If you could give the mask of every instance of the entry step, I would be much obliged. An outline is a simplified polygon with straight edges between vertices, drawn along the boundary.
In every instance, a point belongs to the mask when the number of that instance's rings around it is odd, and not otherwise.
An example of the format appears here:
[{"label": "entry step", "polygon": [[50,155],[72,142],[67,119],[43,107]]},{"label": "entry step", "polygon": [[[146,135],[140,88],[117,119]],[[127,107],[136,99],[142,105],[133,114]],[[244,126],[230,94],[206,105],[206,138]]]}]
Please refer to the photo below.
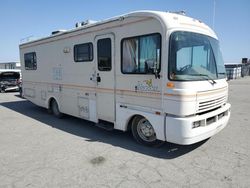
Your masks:
[{"label": "entry step", "polygon": [[100,122],[95,124],[95,125],[100,128],[104,129],[108,131],[110,131],[114,130],[114,124],[106,121],[100,120],[98,121]]}]

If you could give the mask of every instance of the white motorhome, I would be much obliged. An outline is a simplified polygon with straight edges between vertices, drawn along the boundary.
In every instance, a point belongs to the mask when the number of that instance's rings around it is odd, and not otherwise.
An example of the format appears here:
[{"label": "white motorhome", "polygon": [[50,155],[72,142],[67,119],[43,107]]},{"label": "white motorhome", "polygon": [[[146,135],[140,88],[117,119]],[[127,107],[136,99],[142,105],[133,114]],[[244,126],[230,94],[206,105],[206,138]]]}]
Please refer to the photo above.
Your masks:
[{"label": "white motorhome", "polygon": [[20,45],[20,55],[23,78],[23,96],[33,103],[48,109],[60,118],[62,114],[67,114],[94,122],[99,126],[126,131],[131,130],[134,137],[138,142],[149,145],[153,145],[163,141],[186,145],[195,143],[213,136],[226,126],[230,116],[230,106],[228,102],[228,85],[226,81],[226,74],[217,38],[214,32],[206,25],[200,21],[177,13],[150,11],[138,11],[98,22],[77,24],[77,28],[67,31],[54,32],[51,36],[37,40],[28,42]]}]

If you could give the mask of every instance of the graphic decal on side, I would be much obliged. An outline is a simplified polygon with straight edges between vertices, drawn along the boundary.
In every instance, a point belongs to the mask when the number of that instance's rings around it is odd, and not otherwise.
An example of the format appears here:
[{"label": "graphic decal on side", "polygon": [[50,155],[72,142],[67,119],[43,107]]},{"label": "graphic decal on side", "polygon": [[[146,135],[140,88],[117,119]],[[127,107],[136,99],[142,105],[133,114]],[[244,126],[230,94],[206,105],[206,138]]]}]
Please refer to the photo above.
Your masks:
[{"label": "graphic decal on side", "polygon": [[136,86],[135,85],[135,90],[138,91],[147,91],[145,92],[150,91],[157,91],[158,93],[159,89],[158,86],[157,86],[153,84],[153,80],[151,79],[147,79],[149,80],[139,81],[138,82]]}]

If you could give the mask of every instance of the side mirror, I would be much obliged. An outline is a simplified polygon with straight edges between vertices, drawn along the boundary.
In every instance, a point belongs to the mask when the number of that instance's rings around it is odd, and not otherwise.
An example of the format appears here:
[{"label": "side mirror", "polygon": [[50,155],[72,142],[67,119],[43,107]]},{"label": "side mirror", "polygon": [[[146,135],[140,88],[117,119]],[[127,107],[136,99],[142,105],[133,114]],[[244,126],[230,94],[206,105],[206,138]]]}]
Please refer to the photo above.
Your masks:
[{"label": "side mirror", "polygon": [[159,63],[158,65],[157,61],[151,60],[146,60],[145,65],[145,72],[148,73],[154,74],[156,79],[159,78],[160,78],[159,71],[158,73],[159,67]]},{"label": "side mirror", "polygon": [[155,60],[154,64],[154,68],[153,66],[155,77],[157,79],[161,78],[160,77],[159,70],[159,65]]}]

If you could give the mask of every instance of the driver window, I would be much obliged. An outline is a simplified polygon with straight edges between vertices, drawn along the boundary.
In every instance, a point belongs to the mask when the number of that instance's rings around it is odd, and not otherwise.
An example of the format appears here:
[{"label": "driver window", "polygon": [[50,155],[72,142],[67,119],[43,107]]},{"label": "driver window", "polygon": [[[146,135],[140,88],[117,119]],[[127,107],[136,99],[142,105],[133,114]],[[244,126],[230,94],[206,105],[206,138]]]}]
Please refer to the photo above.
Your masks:
[{"label": "driver window", "polygon": [[135,74],[152,74],[152,71],[150,71],[154,66],[156,64],[160,67],[161,43],[161,38],[160,34],[152,34],[150,35],[134,37],[126,39],[123,39],[121,44],[122,48],[122,65],[121,65],[123,73],[128,74],[134,73]]}]

